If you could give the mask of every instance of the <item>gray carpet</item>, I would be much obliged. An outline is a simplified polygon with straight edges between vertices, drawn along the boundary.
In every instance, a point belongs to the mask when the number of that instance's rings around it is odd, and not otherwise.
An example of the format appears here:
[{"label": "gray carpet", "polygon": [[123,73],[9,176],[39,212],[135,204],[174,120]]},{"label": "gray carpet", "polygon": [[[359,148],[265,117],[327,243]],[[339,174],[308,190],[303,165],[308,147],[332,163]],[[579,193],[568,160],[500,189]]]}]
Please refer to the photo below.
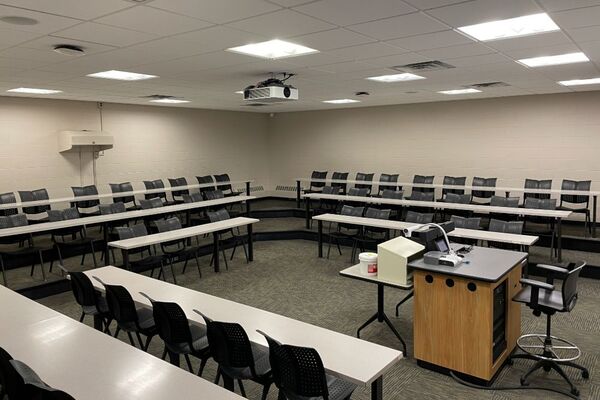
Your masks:
[{"label": "gray carpet", "polygon": [[[331,260],[316,258],[316,242],[298,241],[259,242],[255,244],[255,261],[247,266],[240,250],[227,270],[217,275],[208,267],[209,257],[202,257],[203,278],[199,280],[196,268],[189,268],[185,275],[178,278],[180,285],[284,315],[353,336],[357,327],[375,312],[376,306],[376,289],[374,285],[340,277],[337,272],[348,266],[350,250],[346,248],[342,257],[333,251]],[[461,386],[448,377],[418,367],[412,358],[401,361],[384,376],[384,399],[492,399],[497,400],[520,399],[561,399],[567,397],[544,391],[482,391]],[[554,321],[554,334],[568,339],[580,345],[584,355],[579,361],[590,369],[591,376],[588,381],[582,380],[578,374],[569,372],[580,389],[583,399],[600,399],[600,281],[580,279],[580,300],[573,313],[557,316]],[[386,292],[386,309],[394,325],[404,337],[412,355],[412,300],[405,304],[399,318],[392,317],[395,303],[406,293],[388,288]],[[77,319],[80,311],[69,292],[43,299],[39,302]],[[376,324],[364,330],[364,339],[401,350],[400,343],[386,327]],[[525,361],[517,361],[513,367],[505,367],[495,385],[518,385],[520,375],[531,364]],[[535,317],[523,307],[522,318],[522,332],[544,332],[545,319]],[[558,388],[566,388],[556,375],[537,374],[531,383]],[[260,386],[247,382],[246,389],[249,399],[260,399]],[[159,357],[163,351],[159,340],[155,338],[149,351]],[[352,399],[368,399],[370,391],[366,388],[358,388]],[[215,375],[215,364],[210,360],[204,376],[211,381]],[[257,231],[268,227],[260,225],[277,224],[272,220],[267,220],[257,225]],[[272,389],[268,399],[276,399],[276,390]],[[78,260],[73,259],[72,264],[78,264]],[[298,224],[298,219],[289,223]],[[180,273],[180,264],[175,270]],[[91,324],[91,319],[85,322]]]}]

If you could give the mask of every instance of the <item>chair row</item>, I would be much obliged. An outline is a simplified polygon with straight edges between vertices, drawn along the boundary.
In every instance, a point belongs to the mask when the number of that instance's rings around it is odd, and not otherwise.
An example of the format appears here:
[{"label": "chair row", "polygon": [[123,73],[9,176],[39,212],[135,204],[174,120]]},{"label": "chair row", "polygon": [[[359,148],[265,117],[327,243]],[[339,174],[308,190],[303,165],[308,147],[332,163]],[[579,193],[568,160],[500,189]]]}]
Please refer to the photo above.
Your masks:
[{"label": "chair row", "polygon": [[[234,391],[234,381],[238,382],[241,394],[246,397],[243,381],[253,381],[263,386],[262,399],[266,399],[271,386],[275,384],[283,398],[321,398],[333,400],[349,399],[356,386],[350,383],[326,374],[322,361],[315,349],[283,344],[259,331],[268,340],[268,349],[253,345],[243,327],[236,322],[211,320],[207,312],[194,311],[202,316],[205,326],[191,324],[178,303],[153,299],[141,292],[152,304],[152,309],[136,305],[131,294],[123,286],[107,284],[96,278],[105,288],[105,297],[95,289],[93,283],[85,273],[73,271],[70,275],[74,297],[82,308],[82,322],[84,315],[93,315],[101,319],[104,332],[109,334],[112,321],[116,322],[115,338],[122,331],[126,333],[132,346],[138,346],[146,352],[152,340],[157,335],[163,342],[162,360],[169,356],[171,363],[179,366],[179,359],[182,355],[190,372],[202,376],[208,360],[212,358],[218,365],[215,383],[219,383],[222,377],[226,389]],[[193,370],[190,356],[200,360],[200,366],[197,372]]]}]

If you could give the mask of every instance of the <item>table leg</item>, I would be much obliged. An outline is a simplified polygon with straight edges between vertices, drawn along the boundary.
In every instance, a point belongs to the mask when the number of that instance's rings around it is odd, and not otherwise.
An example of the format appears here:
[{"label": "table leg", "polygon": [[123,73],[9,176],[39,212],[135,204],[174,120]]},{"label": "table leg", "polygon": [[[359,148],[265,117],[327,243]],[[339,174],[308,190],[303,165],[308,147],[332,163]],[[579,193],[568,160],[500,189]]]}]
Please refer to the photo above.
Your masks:
[{"label": "table leg", "polygon": [[220,264],[219,257],[219,236],[217,232],[213,232],[213,253],[214,271],[216,272],[220,272],[220,267],[219,262]]},{"label": "table leg", "polygon": [[382,376],[379,376],[371,385],[371,400],[382,400],[383,398],[383,381]]},{"label": "table leg", "polygon": [[596,237],[596,232],[597,212],[597,195],[594,195],[593,198],[593,208],[592,212],[593,216],[592,221],[592,237]]},{"label": "table leg", "polygon": [[247,237],[248,243],[248,257],[249,261],[253,261],[253,247],[252,228],[252,224],[248,224],[247,227],[247,233],[248,239]]},{"label": "table leg", "polygon": [[246,195],[249,196],[250,196],[250,182],[246,182]]},{"label": "table leg", "polygon": [[106,224],[103,224],[103,238],[105,246],[104,250],[104,254],[105,266],[106,266],[110,265],[109,261],[109,257],[108,234],[109,227],[108,223],[104,223]]},{"label": "table leg", "polygon": [[399,317],[399,310],[400,306],[414,296],[414,291],[411,291],[408,295],[401,300],[396,306],[396,314],[395,312],[396,317]]},{"label": "table leg", "polygon": [[297,208],[300,208],[301,194],[301,182],[302,181],[298,180],[295,182],[297,183],[296,192],[296,200]]},{"label": "table leg", "polygon": [[305,198],[306,209],[305,212],[306,225],[306,229],[310,229],[310,198]]},{"label": "table leg", "polygon": [[318,220],[318,257],[321,258],[323,257],[323,222],[322,220]]},{"label": "table leg", "polygon": [[250,200],[246,200],[245,204],[246,206],[246,216],[249,217],[250,217]]},{"label": "table leg", "polygon": [[129,270],[129,259],[128,250],[122,249],[122,255],[123,259],[124,267],[125,270]]},{"label": "table leg", "polygon": [[558,256],[557,261],[560,263],[562,260],[562,219],[558,217],[556,229],[557,229],[557,242]]}]

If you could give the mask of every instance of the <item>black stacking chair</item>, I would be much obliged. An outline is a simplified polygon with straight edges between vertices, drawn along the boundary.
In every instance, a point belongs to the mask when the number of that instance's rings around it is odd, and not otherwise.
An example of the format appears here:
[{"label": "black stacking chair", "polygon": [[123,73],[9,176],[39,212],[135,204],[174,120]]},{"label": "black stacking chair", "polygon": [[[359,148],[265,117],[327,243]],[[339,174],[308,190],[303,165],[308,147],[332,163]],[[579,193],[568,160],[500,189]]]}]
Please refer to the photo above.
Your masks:
[{"label": "black stacking chair", "polygon": [[367,197],[369,192],[369,189],[367,188],[359,188],[355,187],[349,189],[347,194],[348,196]]},{"label": "black stacking chair", "polygon": [[99,291],[94,288],[93,284],[87,275],[82,272],[69,272],[67,271],[70,277],[71,287],[75,300],[81,307],[82,311],[79,322],[83,322],[86,316],[98,316],[102,319],[104,326],[104,331],[110,334],[109,329],[110,324],[112,321],[106,300]]},{"label": "black stacking chair", "polygon": [[[126,333],[132,346],[136,347],[132,334],[136,335],[139,345],[142,350],[147,351],[149,345],[152,339],[158,332],[153,317],[153,311],[144,307],[137,307],[131,295],[125,287],[117,285],[110,285],[106,284],[96,277],[93,277],[105,287],[107,304],[112,319],[116,321],[117,327],[114,337],[116,338],[122,329]],[[142,341],[141,335],[147,336],[145,342]]]},{"label": "black stacking chair", "polygon": [[[190,203],[199,202],[204,200],[204,196],[203,192],[195,192],[187,195],[183,195],[184,204],[185,203]],[[204,191],[210,193],[214,191]]]},{"label": "black stacking chair", "polygon": [[[383,204],[379,206],[382,208],[390,209],[392,213],[390,217],[392,219],[397,219],[401,218],[403,207],[404,206],[398,205]],[[384,190],[381,194],[381,198],[385,199],[398,200],[403,200],[403,191],[399,190],[394,191],[392,190]]]},{"label": "black stacking chair", "polygon": [[[446,203],[461,204],[471,204],[471,194],[446,193],[442,201]],[[443,218],[441,219],[446,219],[446,215],[449,213],[460,216],[465,217],[469,217],[472,215],[472,211],[468,210],[444,209],[440,209],[439,212]]]},{"label": "black stacking chair", "polygon": [[[497,207],[517,208],[519,207],[520,197],[511,197],[495,196],[491,196],[489,205]],[[504,220],[507,221],[515,218],[515,214],[511,214],[497,213],[492,212],[488,215],[490,219]]]},{"label": "black stacking chair", "polygon": [[[563,210],[568,210],[577,213],[584,214],[585,218],[585,230],[591,234],[590,211],[590,195],[567,195],[561,194],[560,199],[560,203],[558,209]],[[561,190],[591,191],[591,181],[588,180],[584,181],[575,181],[566,179],[562,181]]]},{"label": "black stacking chair", "polygon": [[[416,201],[429,202],[434,202],[435,191],[420,191],[414,189],[419,189],[413,187],[411,194],[408,198],[408,200]],[[420,206],[414,206],[410,205],[408,209],[416,212],[427,213],[434,213],[434,209],[432,207]]]},{"label": "black stacking chair", "polygon": [[[204,214],[204,210],[200,209],[192,210],[191,209],[189,217],[190,218],[188,222],[191,226],[198,225],[208,222],[208,218],[206,218]],[[204,194],[211,192],[204,191],[206,192],[199,191],[201,192],[196,192],[186,195],[182,195],[184,203],[192,203],[199,202],[205,200]]]},{"label": "black stacking chair", "polygon": [[[481,229],[481,218],[477,217],[464,217],[455,215],[451,215],[450,219],[454,224],[456,228],[469,229],[473,230],[477,230]],[[478,242],[474,239],[470,239],[454,237],[451,239],[455,242],[463,244],[474,245]]]},{"label": "black stacking chair", "polygon": [[[155,269],[159,268],[160,272],[158,278],[162,277],[166,282],[166,274],[164,268],[165,258],[163,255],[153,254],[151,246],[145,246],[128,250],[129,262],[129,270],[139,273],[142,272],[150,271],[150,276],[153,276]],[[148,235],[145,224],[136,224],[129,227],[119,227],[115,228],[119,240],[124,240]],[[172,271],[174,282],[177,283],[173,269]],[[132,256],[140,255],[137,259],[132,257]],[[148,255],[144,256],[147,251]]]},{"label": "black stacking chair", "polygon": [[[72,227],[55,230],[51,232],[52,240],[55,248],[59,257],[59,261],[61,266],[65,267],[64,260],[64,255],[69,251],[77,251],[82,249],[80,248],[88,249],[91,253],[95,269],[97,264],[94,245],[95,239],[87,237],[86,227],[81,225]],[[63,221],[80,218],[79,211],[75,208],[60,210],[49,210],[48,215],[51,222]],[[82,255],[81,266],[85,261],[85,257],[88,251],[84,251]],[[50,273],[52,270],[53,260],[50,265]]]},{"label": "black stacking chair", "polygon": [[[524,230],[534,232],[538,234],[547,234],[551,235],[551,256],[554,248],[555,238],[555,231],[554,229],[555,219],[547,217],[525,216],[524,219]],[[556,209],[557,199],[546,198],[526,197],[523,208],[535,209],[554,210]],[[547,226],[542,231],[534,230],[529,230],[527,224],[530,223],[539,224]]]},{"label": "black stacking chair", "polygon": [[260,346],[252,344],[242,326],[236,323],[214,321],[201,314],[206,322],[208,340],[212,356],[218,365],[216,384],[218,384],[222,375],[225,388],[234,392],[234,381],[237,379],[242,396],[247,397],[242,380],[251,380],[263,386],[261,399],[266,400],[270,387],[273,382],[269,360],[269,352]]},{"label": "black stacking chair", "polygon": [[[144,194],[145,199],[160,198],[164,205],[171,205],[175,203],[168,201],[167,195],[165,190],[160,192]],[[165,189],[164,182],[160,179],[150,181],[144,181],[145,189],[150,190]]]},{"label": "black stacking chair", "polygon": [[[491,219],[489,223],[488,230],[491,232],[498,232],[516,234],[522,234],[523,228],[523,221],[506,221],[495,219]],[[488,246],[493,247],[506,249],[513,250],[522,250],[522,246],[506,243],[488,242]]]},{"label": "black stacking chair", "polygon": [[[495,190],[489,190],[491,191],[483,190],[472,190],[471,192],[473,204],[489,204],[490,200],[495,194]],[[479,187],[487,187],[494,188],[496,185],[497,178],[490,178],[474,177],[472,181],[472,186]]]},{"label": "black stacking chair", "polygon": [[[314,209],[314,215],[317,215],[329,213],[336,213],[338,205],[338,201],[336,200],[324,199],[320,199],[317,206]],[[340,189],[339,187],[329,186],[324,186],[322,189],[322,194],[331,195],[339,195]]]},{"label": "black stacking chair", "polygon": [[328,171],[313,171],[311,174],[311,179],[309,188],[304,191],[306,193],[320,193],[325,185],[326,187],[326,182],[317,181],[313,181],[313,179],[323,180],[326,179]]},{"label": "black stacking chair", "polygon": [[[542,314],[546,314],[546,332],[542,334],[527,334],[520,337],[517,341],[517,345],[526,354],[513,354],[510,358],[509,364],[515,359],[529,359],[537,362],[521,377],[521,384],[527,386],[529,377],[536,371],[542,369],[547,372],[554,370],[569,384],[572,395],[579,396],[579,392],[563,369],[563,367],[570,367],[580,371],[584,379],[589,379],[589,370],[573,361],[580,357],[581,352],[575,344],[552,335],[552,316],[558,313],[570,313],[576,305],[578,298],[577,282],[581,271],[585,266],[586,262],[570,263],[567,268],[541,264],[537,264],[537,268],[545,274],[545,281],[523,279],[519,281],[525,286],[513,297],[513,301],[525,304],[538,317]],[[559,280],[563,283],[560,287],[555,284],[555,280]]]},{"label": "black stacking chair", "polygon": [[200,193],[203,194],[206,192],[212,191],[216,190],[216,186],[214,185],[215,181],[211,175],[207,175],[205,176],[198,176],[196,177],[198,181],[199,184],[209,184],[213,185],[211,186],[200,187],[199,189]]},{"label": "black stacking chair", "polygon": [[[433,184],[434,182],[434,176],[433,176],[414,175],[413,179],[413,183],[418,184]],[[424,192],[426,193],[435,192],[435,188],[417,187],[412,187],[412,193],[419,192]]]},{"label": "black stacking chair", "polygon": [[240,195],[241,192],[234,191],[232,186],[230,183],[224,184],[220,184],[218,183],[227,182],[231,182],[231,179],[228,174],[222,174],[218,175],[214,175],[214,177],[217,183],[218,184],[217,189],[222,191],[224,193],[225,197],[230,197]]},{"label": "black stacking chair", "polygon": [[[545,189],[550,190],[552,187],[552,180],[538,180],[526,178],[524,185],[524,189]],[[525,191],[524,194],[524,200],[528,198],[548,199],[552,196],[550,194],[542,193],[532,193]]]},{"label": "black stacking chair", "polygon": [[[39,206],[22,207],[23,214],[26,214],[31,223],[36,223],[47,222],[48,218],[46,213],[51,209],[50,205],[37,205]],[[47,190],[44,188],[31,191],[19,191],[19,196],[22,202],[34,201],[38,201],[49,200],[49,196]]]},{"label": "black stacking chair", "polygon": [[380,176],[379,182],[384,182],[392,184],[390,185],[381,185],[383,184],[378,185],[378,191],[376,196],[379,197],[382,195],[382,192],[387,190],[392,191],[396,191],[398,188],[397,181],[398,183],[399,174],[383,174],[383,172]]},{"label": "black stacking chair", "polygon": [[[189,260],[193,259],[195,260],[200,278],[202,275],[200,265],[198,258],[199,247],[188,245],[188,239],[182,239],[161,243],[161,248],[166,257],[170,265],[174,276],[174,268],[173,263],[176,259],[185,261],[182,273],[185,273]],[[155,223],[159,233],[182,229],[181,221],[176,217],[172,217],[164,220],[157,220]]]},{"label": "black stacking chair", "polygon": [[12,365],[11,362],[13,358],[4,348],[0,347],[0,400],[3,400],[7,395],[9,400],[15,399],[19,399],[19,392],[20,386],[18,385],[19,381],[19,377]]},{"label": "black stacking chair", "polygon": [[349,174],[350,173],[344,172],[334,172],[331,178],[332,179],[331,186],[340,188],[340,194],[345,195],[347,191],[347,183],[337,182],[332,182],[335,180],[343,181],[347,181]]},{"label": "black stacking chair", "polygon": [[[171,192],[172,198],[174,203],[183,203],[183,195],[189,195],[189,189],[185,189],[173,190]],[[187,181],[185,177],[181,177],[177,178],[168,178],[169,183],[172,189],[173,188],[186,186],[188,185]]]},{"label": "black stacking chair", "polygon": [[405,222],[422,224],[431,223],[432,223],[434,218],[434,214],[432,213],[420,213],[412,211],[407,211],[405,218]]},{"label": "black stacking chair", "polygon": [[[127,195],[125,196],[118,196],[120,197],[114,196],[113,199],[113,203],[117,203],[121,202],[121,203],[125,204],[127,211],[135,210],[139,209],[136,203],[135,195]],[[122,183],[109,183],[110,188],[112,193],[119,193],[132,192],[133,190],[132,184],[129,182],[124,182]]]},{"label": "black stacking chair", "polygon": [[[100,215],[109,215],[121,213],[126,212],[126,208],[124,203],[120,203],[99,204],[99,211]],[[105,225],[108,230],[108,235],[109,241],[117,240],[117,236],[113,229],[119,226],[128,226],[129,222],[126,220],[119,221],[115,221],[106,223]],[[101,261],[104,256],[104,252],[101,252]],[[114,252],[114,248],[110,248],[111,252]],[[114,260],[114,253],[113,258]]]},{"label": "black stacking chair", "polygon": [[[228,230],[218,232],[218,238],[227,269],[228,269],[227,257],[226,257],[222,243],[228,240],[233,240],[234,244],[230,259],[232,260],[238,245],[240,242],[244,251],[247,263],[249,262],[248,255],[246,247],[246,240],[244,236],[235,234],[233,229],[226,229]],[[207,211],[207,215],[210,222],[215,222],[224,221],[230,219],[230,215],[226,209],[223,208],[216,211]],[[215,261],[212,258],[210,265]],[[226,236],[231,235],[228,237]]]},{"label": "black stacking chair", "polygon": [[[6,193],[0,194],[0,204],[3,204],[1,205],[16,203],[16,197],[14,193],[12,192],[8,192],[10,193]],[[18,213],[18,209],[16,208],[9,208],[7,209],[1,209],[0,212],[0,216],[5,216],[14,215]]]},{"label": "black stacking chair", "polygon": [[[332,241],[335,240],[336,245],[338,249],[340,256],[342,255],[340,244],[340,240],[345,239],[351,240],[360,233],[360,227],[355,225],[342,223],[337,225],[337,231],[329,231],[329,241],[328,245],[327,258],[329,258],[331,247]],[[341,207],[340,215],[362,217],[364,213],[364,207],[354,207],[347,205]]]},{"label": "black stacking chair", "polygon": [[305,400],[309,399],[338,400],[349,400],[357,385],[327,374],[326,373],[321,359],[316,349],[282,344],[265,333],[257,331],[267,339],[269,350],[269,358],[274,382],[279,391],[279,399]]},{"label": "black stacking chair", "polygon": [[[26,259],[31,259],[32,263],[31,265],[30,276],[33,276],[36,260],[39,260],[43,279],[46,280],[43,257],[42,255],[43,249],[35,246],[32,234],[22,234],[24,235],[11,236],[0,238],[0,244],[11,245],[10,249],[0,249],[0,265],[3,278],[4,286],[8,286],[7,281],[5,264],[7,259],[15,259],[19,260]],[[0,217],[0,229],[4,229],[24,226],[28,225],[27,217],[23,214],[17,214],[13,215]],[[22,248],[16,246],[23,244]]]},{"label": "black stacking chair", "polygon": [[184,311],[177,303],[156,301],[152,299],[141,291],[140,294],[146,297],[151,301],[153,310],[153,316],[159,337],[163,340],[165,347],[161,358],[164,360],[168,353],[177,357],[183,355],[190,372],[194,373],[189,356],[193,356],[200,359],[201,363],[197,375],[201,377],[207,361],[211,357],[206,328],[195,324],[190,324]]},{"label": "black stacking chair", "polygon": [[[357,250],[364,252],[369,245],[375,246],[382,241],[389,240],[390,232],[388,228],[382,228],[366,226],[362,226],[359,232],[359,234],[353,237],[353,244],[351,258],[351,262],[354,262],[357,256]],[[391,209],[381,209],[370,207],[364,211],[364,217],[369,218],[385,220],[389,220],[391,215]]]},{"label": "black stacking chair", "polygon": [[[459,177],[445,176],[443,180],[443,185],[462,186],[466,186],[466,177]],[[446,195],[450,193],[459,195],[463,195],[466,191],[464,189],[456,188],[442,188],[442,197],[437,201],[445,201]]]},{"label": "black stacking chair", "polygon": [[354,188],[359,189],[367,189],[367,196],[371,194],[372,190],[372,186],[371,182],[373,181],[374,174],[372,173],[364,173],[358,172],[356,175],[355,180],[358,181],[364,182],[368,182],[368,184],[362,184],[362,183],[354,185]]},{"label": "black stacking chair", "polygon": [[[81,216],[90,216],[99,215],[99,211],[98,207],[100,203],[100,199],[96,199],[92,200],[87,200],[75,201],[71,202],[71,208],[77,208]],[[77,187],[71,187],[74,197],[94,196],[98,196],[98,191],[95,185],[87,185],[89,186]]]},{"label": "black stacking chair", "polygon": [[[156,197],[156,198],[147,199],[143,199],[139,200],[139,205],[142,210],[146,210],[164,207],[164,204],[161,198]],[[147,224],[151,231],[156,232],[155,221],[159,220],[164,218],[164,215],[154,215],[152,216],[147,216],[143,218],[145,224]]]}]

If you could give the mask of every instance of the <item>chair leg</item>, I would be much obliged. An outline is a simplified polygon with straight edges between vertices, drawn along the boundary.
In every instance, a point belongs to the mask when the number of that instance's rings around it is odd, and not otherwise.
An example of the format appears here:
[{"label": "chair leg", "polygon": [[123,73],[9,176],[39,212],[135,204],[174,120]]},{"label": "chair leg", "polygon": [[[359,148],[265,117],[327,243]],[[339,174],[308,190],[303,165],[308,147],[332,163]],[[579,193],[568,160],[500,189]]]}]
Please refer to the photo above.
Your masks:
[{"label": "chair leg", "polygon": [[120,333],[121,328],[118,325],[114,335],[114,338],[117,338],[119,333]]},{"label": "chair leg", "polygon": [[196,253],[194,256],[197,267],[199,273],[199,277],[202,278],[201,266],[200,265],[199,261],[198,256]]},{"label": "chair leg", "polygon": [[557,372],[569,385],[571,389],[571,393],[576,394],[580,393],[579,392],[578,390],[567,375],[563,370],[558,363],[552,363],[551,362],[550,367],[551,368]]},{"label": "chair leg", "polygon": [[81,324],[84,320],[85,314],[83,311],[79,319],[79,321]]},{"label": "chair leg", "polygon": [[138,340],[139,346],[140,344],[140,349],[144,350],[144,346],[141,336],[139,332],[135,332],[136,336]]},{"label": "chair leg", "polygon": [[94,268],[98,268],[98,266],[95,253],[94,244],[92,240],[90,243],[92,255],[93,262],[94,264]]},{"label": "chair leg", "polygon": [[227,257],[225,253],[225,249],[222,247],[221,246],[222,253],[226,268],[227,271],[228,269],[228,264]]},{"label": "chair leg", "polygon": [[166,345],[165,345],[161,358],[161,360],[165,360],[167,353],[168,353]]},{"label": "chair leg", "polygon": [[261,395],[261,400],[266,400],[268,395],[269,390],[271,385],[271,383],[269,382],[263,386],[262,397]]},{"label": "chair leg", "polygon": [[182,270],[182,274],[186,274],[185,273],[187,267],[188,261],[189,260],[187,256],[186,259],[184,263],[183,269]]},{"label": "chair leg", "polygon": [[7,287],[8,287],[7,282],[6,273],[3,259],[0,255],[0,266],[3,278],[4,286]]},{"label": "chair leg", "polygon": [[240,390],[241,393],[244,398],[246,397],[246,394],[243,383],[241,379],[237,379]]},{"label": "chair leg", "polygon": [[221,375],[221,371],[220,368],[217,368],[217,372],[214,382],[214,384],[218,385],[220,380]]},{"label": "chair leg", "polygon": [[277,400],[286,400],[286,397],[281,390],[282,389],[279,389],[278,396]]},{"label": "chair leg", "polygon": [[44,262],[43,257],[41,249],[38,253],[39,254],[39,258],[42,275],[44,281],[46,281],[46,275],[44,267]]},{"label": "chair leg", "polygon": [[136,347],[135,343],[133,339],[133,337],[131,333],[132,332],[127,332],[127,335],[129,339],[130,343],[133,347]]},{"label": "chair leg", "polygon": [[[170,259],[170,266],[173,278],[175,284],[177,284],[176,276],[175,274],[173,262],[171,257]],[[166,279],[166,274],[165,276],[165,281]]]},{"label": "chair leg", "polygon": [[201,377],[203,373],[205,367],[208,360],[208,358],[202,358],[201,361],[199,370],[197,375]]},{"label": "chair leg", "polygon": [[189,371],[193,373],[193,370],[191,362],[188,354],[184,354],[184,357],[186,361]]}]

